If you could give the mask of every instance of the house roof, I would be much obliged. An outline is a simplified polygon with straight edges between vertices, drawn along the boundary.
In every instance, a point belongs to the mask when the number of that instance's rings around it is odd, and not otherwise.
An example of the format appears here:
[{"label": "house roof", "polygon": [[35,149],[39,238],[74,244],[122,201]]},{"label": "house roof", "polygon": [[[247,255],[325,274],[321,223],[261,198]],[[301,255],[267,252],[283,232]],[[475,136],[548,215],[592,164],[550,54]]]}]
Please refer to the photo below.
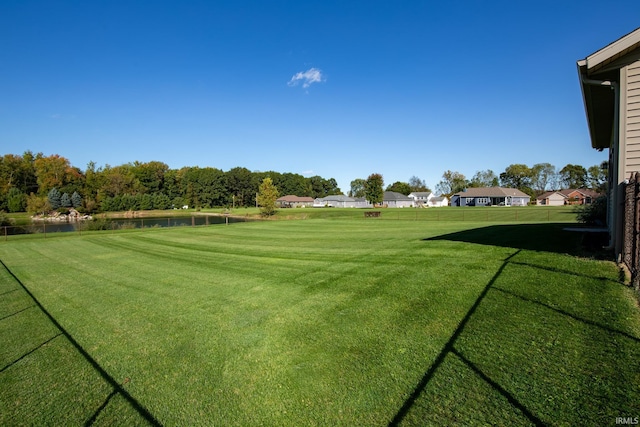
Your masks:
[{"label": "house roof", "polygon": [[592,197],[594,198],[599,196],[600,194],[594,190],[581,188],[583,189],[569,189],[559,190],[559,192],[569,198],[571,194],[577,192],[587,197]]},{"label": "house roof", "polygon": [[434,197],[429,200],[433,203],[446,201],[447,199],[446,197],[442,196],[437,196],[439,197]]},{"label": "house roof", "polygon": [[585,110],[591,139],[592,147],[599,150],[610,147],[614,132],[616,94],[615,89],[619,80],[619,69],[638,59],[638,54],[640,47],[640,27],[581,60],[577,61],[578,71]]},{"label": "house roof", "polygon": [[530,196],[523,192],[517,189],[513,188],[491,187],[476,187],[472,188],[469,188],[465,191],[453,194],[454,196],[465,197],[505,197],[509,196],[514,197],[521,197],[530,198]]},{"label": "house roof", "polygon": [[385,191],[383,195],[383,201],[413,201],[413,199],[403,194],[391,191]]},{"label": "house roof", "polygon": [[410,196],[423,197],[427,197],[433,193],[430,192],[412,192],[408,195]]},{"label": "house roof", "polygon": [[294,195],[287,195],[279,198],[275,201],[284,202],[294,203],[297,202],[312,202],[315,200],[311,197],[302,197]]},{"label": "house roof", "polygon": [[327,202],[331,201],[344,202],[351,202],[355,201],[354,199],[349,197],[345,195],[330,195],[325,197],[316,199],[317,200]]},{"label": "house roof", "polygon": [[557,194],[565,198],[569,198],[573,193],[577,192],[581,194],[586,197],[590,197],[595,198],[601,195],[598,192],[590,189],[565,189],[561,190],[553,191],[548,191],[540,195],[535,199],[540,200],[546,199],[552,195]]}]

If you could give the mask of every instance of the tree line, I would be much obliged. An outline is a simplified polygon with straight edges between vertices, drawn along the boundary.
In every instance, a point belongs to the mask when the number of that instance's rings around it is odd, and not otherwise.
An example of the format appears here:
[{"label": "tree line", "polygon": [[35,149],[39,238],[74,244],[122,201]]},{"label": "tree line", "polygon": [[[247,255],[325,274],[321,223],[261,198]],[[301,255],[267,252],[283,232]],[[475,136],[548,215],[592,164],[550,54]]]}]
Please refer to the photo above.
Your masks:
[{"label": "tree line", "polygon": [[471,179],[467,179],[464,175],[456,171],[447,170],[442,174],[442,179],[436,186],[436,190],[439,194],[447,196],[460,192],[468,188],[479,187],[494,187],[498,186],[510,188],[517,188],[532,197],[536,197],[547,191],[554,191],[564,189],[590,189],[602,194],[606,193],[608,174],[608,162],[604,161],[600,165],[596,165],[586,168],[580,165],[568,164],[559,169],[548,163],[535,164],[531,168],[524,164],[513,164],[508,166],[505,171],[497,175],[491,170],[478,171]]},{"label": "tree line", "polygon": [[[590,189],[602,194],[606,193],[608,174],[608,162],[604,161],[600,165],[596,165],[586,168],[580,165],[568,164],[559,169],[549,163],[543,163],[535,164],[531,167],[524,164],[511,164],[503,172],[498,175],[491,170],[484,170],[478,171],[468,180],[463,173],[448,170],[443,173],[442,178],[435,188],[438,195],[449,197],[468,188],[491,187],[499,187],[516,188],[534,198],[547,191],[554,191],[564,189]],[[349,196],[365,198],[372,203],[381,203],[384,183],[382,175],[376,173],[371,175],[366,179],[356,179],[350,182]],[[412,176],[408,182],[397,181],[387,186],[385,191],[392,191],[407,195],[413,192],[431,192],[425,181],[416,176]]]},{"label": "tree line", "polygon": [[185,205],[197,208],[255,206],[259,185],[268,177],[281,194],[291,194],[316,198],[342,193],[335,179],[317,176],[307,177],[294,173],[266,172],[251,171],[243,167],[236,167],[225,172],[213,167],[183,167],[179,169],[170,169],[167,164],[157,161],[128,163],[117,166],[106,165],[99,167],[91,161],[84,171],[70,164],[69,160],[57,154],[47,156],[27,151],[21,155],[5,154],[0,159],[0,211],[37,213],[60,208],[75,208],[82,212],[90,212],[179,208]]}]

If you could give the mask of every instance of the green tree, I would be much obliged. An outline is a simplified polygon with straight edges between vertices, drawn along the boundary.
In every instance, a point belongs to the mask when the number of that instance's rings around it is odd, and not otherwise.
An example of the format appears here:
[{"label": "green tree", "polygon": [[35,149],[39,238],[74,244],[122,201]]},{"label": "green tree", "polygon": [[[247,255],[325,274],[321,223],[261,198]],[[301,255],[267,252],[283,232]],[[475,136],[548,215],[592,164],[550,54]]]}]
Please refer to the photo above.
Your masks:
[{"label": "green tree", "polygon": [[532,189],[539,194],[543,193],[544,191],[551,190],[555,182],[557,174],[555,166],[554,166],[549,163],[541,163],[537,164],[534,164],[531,170],[531,185]]},{"label": "green tree", "polygon": [[270,216],[275,214],[276,210],[276,201],[279,195],[278,190],[270,177],[265,177],[259,187],[257,198],[257,202],[260,207],[260,211],[262,216]]},{"label": "green tree", "polygon": [[307,179],[310,185],[311,192],[306,195],[315,198],[319,198],[324,197],[329,195],[342,194],[342,193],[335,179],[333,178],[325,179],[319,176],[313,176]]},{"label": "green tree", "polygon": [[236,206],[252,206],[255,202],[254,198],[257,191],[257,187],[254,184],[251,171],[242,167],[236,167],[225,172],[227,192],[232,196],[232,203]]},{"label": "green tree", "polygon": [[11,217],[10,219],[3,210],[0,210],[0,226],[9,226],[13,225],[13,221]]},{"label": "green tree", "polygon": [[100,193],[105,196],[109,196],[113,197],[125,194],[136,194],[143,191],[143,187],[140,183],[133,171],[134,166],[130,164],[126,164],[114,167],[107,165],[100,171],[101,176],[99,181],[101,182]]},{"label": "green tree", "polygon": [[71,198],[68,193],[64,192],[60,198],[60,206],[63,207],[72,207],[72,203]]},{"label": "green tree", "polygon": [[448,170],[443,173],[442,177],[443,179],[437,184],[436,188],[436,192],[443,196],[450,198],[452,194],[454,194],[462,191],[466,188],[468,184],[465,176],[457,171],[452,171]]},{"label": "green tree", "polygon": [[61,198],[62,196],[58,189],[54,187],[48,192],[47,199],[50,207],[55,210],[61,207]]},{"label": "green tree", "polygon": [[359,178],[356,179],[352,181],[351,180],[350,187],[349,196],[355,198],[364,198],[365,194],[366,180]]},{"label": "green tree", "polygon": [[477,171],[471,179],[468,184],[469,187],[479,188],[482,187],[495,187],[499,186],[498,178],[492,170],[488,169],[483,171]]},{"label": "green tree", "polygon": [[269,174],[272,179],[273,183],[283,195],[290,195],[303,196],[311,194],[311,188],[307,181],[302,175],[291,173],[276,173],[270,172]]},{"label": "green tree", "polygon": [[583,166],[570,164],[568,164],[561,169],[559,173],[562,185],[566,188],[571,189],[575,189],[584,188],[587,186],[588,176],[587,170]]},{"label": "green tree", "polygon": [[607,188],[608,176],[608,161],[604,161],[599,165],[595,165],[588,168],[588,186],[595,191],[602,193],[606,193]]},{"label": "green tree", "polygon": [[33,193],[31,193],[27,198],[27,212],[34,214],[37,213],[45,214],[52,209],[52,208],[48,200],[47,196],[39,196]]},{"label": "green tree", "polygon": [[203,168],[197,167],[184,168],[182,176],[183,186],[186,190],[184,197],[188,205],[198,207],[206,207],[223,206],[227,204],[229,197],[226,186],[226,181],[224,173],[220,170],[216,168],[208,167]]},{"label": "green tree", "polygon": [[365,183],[365,196],[368,201],[373,205],[380,204],[383,202],[384,193],[383,188],[384,182],[383,175],[376,173],[370,175],[367,179]]},{"label": "green tree", "polygon": [[431,192],[425,181],[416,176],[412,176],[409,180],[410,192]]},{"label": "green tree", "polygon": [[512,164],[507,167],[504,172],[500,174],[500,182],[503,187],[514,188],[524,191],[524,189],[530,189],[532,185],[532,170],[527,165],[521,164]]},{"label": "green tree", "polygon": [[408,183],[397,181],[390,185],[386,188],[386,191],[391,191],[399,193],[406,195],[410,194],[412,192],[411,187]]},{"label": "green tree", "polygon": [[165,163],[157,161],[153,161],[146,163],[142,163],[135,161],[133,165],[132,171],[139,183],[145,193],[155,193],[163,190],[164,184],[164,177],[169,168]]},{"label": "green tree", "polygon": [[75,208],[78,208],[82,206],[82,198],[78,192],[74,192],[71,197],[72,206]]},{"label": "green tree", "polygon": [[7,195],[7,208],[9,212],[21,212],[25,211],[26,205],[26,194],[22,193],[18,188],[13,187],[9,191]]}]

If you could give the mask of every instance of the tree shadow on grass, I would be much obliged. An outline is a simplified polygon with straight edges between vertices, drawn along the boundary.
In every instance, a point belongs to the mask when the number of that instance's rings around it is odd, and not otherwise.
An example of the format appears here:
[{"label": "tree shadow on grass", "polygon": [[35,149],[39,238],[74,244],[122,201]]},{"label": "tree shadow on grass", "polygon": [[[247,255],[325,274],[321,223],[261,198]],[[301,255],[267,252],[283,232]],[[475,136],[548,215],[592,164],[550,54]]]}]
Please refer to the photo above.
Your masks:
[{"label": "tree shadow on grass", "polygon": [[613,253],[604,249],[608,239],[607,232],[582,232],[565,230],[571,225],[566,223],[545,223],[543,224],[520,224],[494,225],[451,233],[424,239],[426,241],[442,240],[455,241],[536,251],[542,251],[566,254],[601,259],[613,259]]}]

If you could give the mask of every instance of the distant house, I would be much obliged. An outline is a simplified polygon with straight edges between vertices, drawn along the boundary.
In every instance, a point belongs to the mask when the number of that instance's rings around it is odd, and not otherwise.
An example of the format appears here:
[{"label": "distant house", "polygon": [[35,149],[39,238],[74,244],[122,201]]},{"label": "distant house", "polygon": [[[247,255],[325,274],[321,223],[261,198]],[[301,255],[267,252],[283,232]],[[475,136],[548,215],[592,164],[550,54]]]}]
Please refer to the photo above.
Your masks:
[{"label": "distant house", "polygon": [[414,206],[418,207],[427,205],[430,199],[434,197],[433,193],[429,192],[413,192],[408,195],[408,197],[412,198],[414,202]]},{"label": "distant house", "polygon": [[391,191],[385,191],[383,195],[383,205],[386,207],[395,208],[414,207],[414,199],[410,197],[403,194]]},{"label": "distant house", "polygon": [[565,190],[560,190],[561,193],[567,196],[567,204],[572,205],[588,205],[592,203],[596,198],[600,196],[599,193],[590,189],[569,189]]},{"label": "distant house", "polygon": [[483,187],[481,188],[470,188],[465,191],[454,194],[451,199],[451,206],[526,206],[530,200],[530,196],[515,188],[489,187]]},{"label": "distant house", "polygon": [[448,206],[449,201],[448,201],[447,197],[441,196],[437,197],[431,197],[428,201],[427,205],[430,207],[439,207]]},{"label": "distant house", "polygon": [[276,199],[276,205],[282,208],[305,207],[309,207],[313,206],[315,200],[311,197],[302,197],[294,195],[287,195]]},{"label": "distant house", "polygon": [[552,191],[546,192],[536,198],[536,204],[539,205],[551,206],[574,205],[589,205],[601,194],[589,189],[566,189],[564,190]]},{"label": "distant house", "polygon": [[313,202],[313,207],[330,207],[353,208],[362,208],[373,207],[369,202],[362,198],[352,198],[345,195],[331,195],[321,198],[316,198]]},{"label": "distant house", "polygon": [[547,191],[536,198],[536,204],[540,206],[562,206],[566,204],[567,196],[563,194],[558,191]]}]

